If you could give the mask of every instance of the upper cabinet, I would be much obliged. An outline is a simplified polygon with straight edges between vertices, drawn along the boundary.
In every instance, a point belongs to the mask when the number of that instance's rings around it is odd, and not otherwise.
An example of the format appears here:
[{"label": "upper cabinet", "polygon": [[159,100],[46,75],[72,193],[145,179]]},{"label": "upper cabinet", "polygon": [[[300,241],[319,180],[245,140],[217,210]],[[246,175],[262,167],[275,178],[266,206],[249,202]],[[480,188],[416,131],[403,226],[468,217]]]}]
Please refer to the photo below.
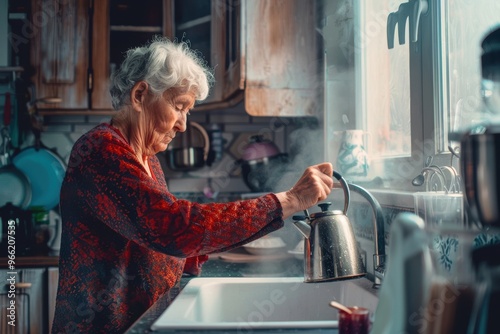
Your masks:
[{"label": "upper cabinet", "polygon": [[322,63],[322,53],[318,52],[315,11],[315,1],[289,0],[270,1],[266,0],[250,0],[244,2],[243,15],[243,28],[242,35],[245,42],[243,49],[242,57],[245,61],[245,110],[252,116],[308,116],[317,115],[322,105],[322,93],[323,81],[320,70]]},{"label": "upper cabinet", "polygon": [[114,69],[120,65],[125,53],[129,48],[144,44],[155,35],[164,35],[170,38],[188,42],[192,48],[201,53],[209,66],[214,70],[215,83],[207,100],[196,106],[195,110],[221,109],[235,104],[245,99],[245,108],[251,116],[301,116],[314,115],[319,104],[322,80],[317,75],[321,62],[316,43],[314,1],[292,0],[143,0],[139,1],[125,0],[32,0],[32,19],[43,16],[44,22],[33,38],[31,50],[31,60],[35,70],[34,80],[37,97],[61,97],[61,103],[48,105],[38,104],[41,111],[110,113],[112,109],[109,93],[109,78]]},{"label": "upper cabinet", "polygon": [[166,21],[169,11],[171,1],[163,0],[143,0],[139,1],[125,0],[101,0],[93,2],[92,10],[88,13],[93,28],[91,48],[91,64],[93,80],[92,79],[91,102],[88,109],[97,110],[107,110],[112,109],[111,101],[109,93],[110,83],[109,79],[111,74],[123,61],[126,51],[134,47],[143,45],[157,35],[166,35],[170,30],[170,23]]},{"label": "upper cabinet", "polygon": [[171,32],[167,33],[168,37],[181,41],[187,41],[192,48],[201,52],[209,67],[214,70],[215,82],[209,96],[203,103],[196,106],[195,110],[220,109],[232,105],[242,100],[243,96],[241,77],[241,37],[240,33],[242,0],[173,0],[171,4],[170,16],[168,21],[172,23]]},{"label": "upper cabinet", "polygon": [[[33,78],[36,89],[34,98],[58,97],[63,100],[55,106],[59,108],[86,109],[88,104],[88,76],[89,64],[88,60],[89,24],[87,14],[89,5],[88,1],[82,1],[32,0],[32,6],[33,38],[31,42],[31,61],[36,71]],[[39,106],[43,108],[44,104]]]}]

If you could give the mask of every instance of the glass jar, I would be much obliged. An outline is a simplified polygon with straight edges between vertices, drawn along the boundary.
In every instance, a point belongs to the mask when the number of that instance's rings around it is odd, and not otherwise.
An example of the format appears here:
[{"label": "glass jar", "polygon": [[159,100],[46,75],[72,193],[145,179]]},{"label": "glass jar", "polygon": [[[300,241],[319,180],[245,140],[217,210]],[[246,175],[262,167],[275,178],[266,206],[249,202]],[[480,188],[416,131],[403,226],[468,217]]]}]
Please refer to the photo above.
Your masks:
[{"label": "glass jar", "polygon": [[482,41],[481,45],[483,52],[481,56],[482,79],[481,82],[481,93],[484,105],[485,105],[488,111],[496,115],[500,115],[500,27],[492,30]]},{"label": "glass jar", "polygon": [[477,233],[469,230],[455,228],[437,227],[426,227],[432,261],[432,274],[430,278],[430,286],[423,318],[427,321],[421,332],[428,334],[466,334],[470,321],[470,316],[475,298],[475,279],[472,263],[471,252],[474,247],[474,240]]},{"label": "glass jar", "polygon": [[49,249],[48,242],[51,238],[51,234],[49,228],[49,213],[44,207],[40,206],[34,206],[29,208],[32,214],[33,226],[33,244],[32,249],[33,253],[38,254],[45,254]]},{"label": "glass jar", "polygon": [[500,244],[488,244],[477,248],[472,253],[472,260],[474,264],[477,275],[476,295],[468,333],[471,334],[496,333],[500,333],[500,319],[498,316],[498,310],[500,306]]}]

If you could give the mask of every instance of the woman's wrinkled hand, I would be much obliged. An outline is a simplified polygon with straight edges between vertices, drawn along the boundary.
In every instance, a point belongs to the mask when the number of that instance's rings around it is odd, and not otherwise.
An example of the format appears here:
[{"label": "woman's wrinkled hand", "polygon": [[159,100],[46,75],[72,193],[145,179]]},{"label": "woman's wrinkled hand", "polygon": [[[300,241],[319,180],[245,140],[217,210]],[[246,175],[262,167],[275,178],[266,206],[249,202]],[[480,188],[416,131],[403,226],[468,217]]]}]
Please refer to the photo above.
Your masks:
[{"label": "woman's wrinkled hand", "polygon": [[283,210],[283,217],[284,219],[295,213],[306,209],[314,205],[320,201],[325,200],[330,193],[334,183],[332,176],[333,174],[333,167],[331,163],[327,162],[308,167],[300,178],[292,188],[285,192],[277,193],[276,195],[281,203]]}]

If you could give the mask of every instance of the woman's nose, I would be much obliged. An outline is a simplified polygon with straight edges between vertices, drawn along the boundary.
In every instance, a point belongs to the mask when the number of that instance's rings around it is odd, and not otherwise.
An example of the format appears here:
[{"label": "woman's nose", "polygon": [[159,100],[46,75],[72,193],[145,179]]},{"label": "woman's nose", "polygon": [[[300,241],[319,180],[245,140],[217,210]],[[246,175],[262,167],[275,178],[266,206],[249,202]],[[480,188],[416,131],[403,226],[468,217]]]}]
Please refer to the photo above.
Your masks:
[{"label": "woman's nose", "polygon": [[182,115],[181,114],[177,120],[176,125],[176,127],[177,131],[181,132],[185,132],[187,128],[187,115],[183,114]]}]

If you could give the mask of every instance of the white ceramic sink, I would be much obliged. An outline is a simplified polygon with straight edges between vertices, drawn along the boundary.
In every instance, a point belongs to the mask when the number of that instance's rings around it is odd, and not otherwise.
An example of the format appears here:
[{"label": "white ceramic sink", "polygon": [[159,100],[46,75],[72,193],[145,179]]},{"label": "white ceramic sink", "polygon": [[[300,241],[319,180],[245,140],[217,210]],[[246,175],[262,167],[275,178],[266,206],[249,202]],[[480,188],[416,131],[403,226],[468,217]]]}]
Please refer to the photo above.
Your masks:
[{"label": "white ceramic sink", "polygon": [[349,306],[364,306],[375,312],[378,299],[371,288],[372,283],[365,278],[350,280],[325,282],[321,283],[304,283],[302,277],[260,278],[195,278],[190,281],[167,309],[156,321],[152,326],[152,330],[169,329],[236,329],[241,330],[279,328],[335,328],[338,324],[337,319],[338,311],[329,306],[330,300],[335,300]]}]

